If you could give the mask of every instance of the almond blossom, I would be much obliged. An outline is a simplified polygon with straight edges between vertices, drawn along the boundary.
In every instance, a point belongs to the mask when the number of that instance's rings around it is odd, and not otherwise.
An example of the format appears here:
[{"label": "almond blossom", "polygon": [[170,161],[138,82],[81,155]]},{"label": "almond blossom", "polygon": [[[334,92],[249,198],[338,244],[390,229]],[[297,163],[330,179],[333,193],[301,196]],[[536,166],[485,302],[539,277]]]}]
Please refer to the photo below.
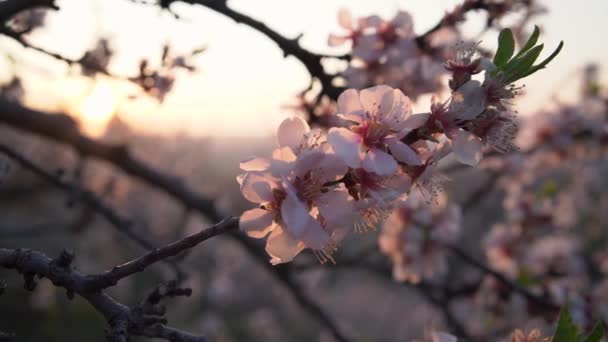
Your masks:
[{"label": "almond blossom", "polygon": [[338,115],[354,124],[349,128],[330,128],[327,140],[337,154],[350,168],[361,168],[379,175],[390,175],[396,172],[398,162],[414,165],[419,165],[420,161],[415,152],[400,140],[407,133],[418,126],[417,117],[411,115],[411,105],[409,99],[400,90],[385,86],[377,86],[359,91],[352,89],[347,90],[341,94],[338,100]]},{"label": "almond blossom", "polygon": [[442,206],[430,206],[424,203],[421,197],[414,194],[407,199],[401,202],[385,222],[379,240],[380,251],[390,257],[393,263],[393,276],[399,281],[405,281],[413,283],[417,283],[424,279],[431,280],[447,272],[447,260],[443,244],[453,242],[458,238],[460,231],[461,214],[458,207],[446,205],[444,196]]}]

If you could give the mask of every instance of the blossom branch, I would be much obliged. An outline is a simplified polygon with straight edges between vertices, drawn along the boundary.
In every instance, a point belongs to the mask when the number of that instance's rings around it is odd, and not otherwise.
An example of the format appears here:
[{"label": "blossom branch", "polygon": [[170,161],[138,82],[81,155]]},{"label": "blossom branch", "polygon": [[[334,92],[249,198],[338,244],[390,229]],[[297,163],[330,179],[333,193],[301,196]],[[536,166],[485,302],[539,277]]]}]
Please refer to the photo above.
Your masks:
[{"label": "blossom branch", "polygon": [[[130,175],[144,181],[151,186],[163,190],[186,207],[198,211],[210,220],[219,221],[221,216],[214,207],[213,202],[190,190],[177,178],[166,174],[133,157],[125,146],[106,144],[89,138],[81,134],[75,121],[63,114],[49,114],[28,109],[17,104],[0,99],[0,122],[21,130],[48,138],[69,145],[83,155],[106,160]],[[283,270],[288,266],[274,268],[268,263],[266,254],[257,245],[237,233],[231,236],[251,254],[259,264],[264,266],[266,270],[282,283],[289,292],[298,302],[304,308],[340,341],[348,341],[322,309],[302,292],[294,281],[286,277]]]},{"label": "blossom branch", "polygon": [[108,339],[114,342],[127,342],[130,335],[161,338],[169,341],[198,342],[206,341],[205,337],[196,335],[169,327],[157,321],[146,319],[147,317],[119,302],[103,291],[89,292],[86,287],[87,277],[72,268],[73,255],[64,251],[59,258],[52,259],[43,253],[38,251],[19,249],[8,249],[0,248],[0,267],[14,269],[24,275],[27,290],[35,290],[34,276],[47,278],[56,286],[65,288],[70,299],[76,294],[91,304],[106,320],[110,328]]}]

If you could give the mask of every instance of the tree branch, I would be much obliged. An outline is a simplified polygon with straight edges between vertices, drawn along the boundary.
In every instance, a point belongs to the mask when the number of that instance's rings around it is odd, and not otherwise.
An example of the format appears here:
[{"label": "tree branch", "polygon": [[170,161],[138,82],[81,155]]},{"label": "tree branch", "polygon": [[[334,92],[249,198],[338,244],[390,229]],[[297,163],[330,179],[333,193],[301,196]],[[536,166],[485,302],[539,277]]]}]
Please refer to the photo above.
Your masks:
[{"label": "tree branch", "polygon": [[99,275],[88,276],[86,285],[89,290],[95,290],[109,287],[114,285],[120,280],[138,272],[141,272],[151,265],[161,260],[177,255],[182,252],[192,248],[201,243],[213,237],[233,230],[237,230],[239,219],[235,217],[229,217],[215,225],[183,239],[163,247],[155,249],[144,255],[121,265],[115,267],[111,270]]},{"label": "tree branch", "polygon": [[46,8],[57,10],[59,9],[54,0],[7,0],[3,1],[0,1],[0,23],[4,23],[20,12],[25,10],[32,9],[37,7]]},{"label": "tree branch", "polygon": [[206,337],[195,335],[172,328],[161,323],[147,321],[143,315],[120,303],[103,291],[90,292],[86,290],[87,277],[70,267],[71,258],[65,251],[58,259],[51,259],[43,253],[36,251],[20,249],[8,249],[0,248],[0,266],[9,269],[14,269],[23,274],[26,281],[26,289],[31,290],[35,289],[34,276],[47,278],[56,286],[65,288],[68,292],[69,299],[76,293],[86,300],[97,311],[105,318],[110,328],[108,339],[115,342],[127,342],[129,335],[153,337],[165,339],[174,342],[178,341],[185,342],[206,342]]},{"label": "tree branch", "polygon": [[277,44],[282,51],[285,57],[292,55],[297,59],[305,66],[312,78],[318,79],[322,87],[322,93],[335,100],[345,88],[336,86],[332,83],[336,75],[327,75],[321,61],[326,58],[348,59],[349,55],[333,56],[313,53],[302,47],[299,42],[301,35],[295,38],[291,39],[285,37],[269,27],[264,23],[242,13],[234,10],[228,6],[226,0],[160,0],[160,7],[168,9],[172,2],[182,2],[195,5],[201,5],[230,18],[236,22],[248,26],[264,35]]},{"label": "tree branch", "polygon": [[5,123],[15,128],[46,137],[56,141],[70,145],[82,155],[93,157],[108,161],[128,174],[140,179],[157,188],[161,189],[178,200],[187,208],[195,209],[202,213],[212,221],[219,221],[222,217],[216,212],[212,200],[207,199],[192,191],[184,185],[182,181],[176,177],[167,175],[131,155],[126,146],[108,144],[96,141],[81,134],[77,124],[72,118],[64,114],[54,113],[50,114],[28,109],[16,103],[0,99],[0,122]]}]

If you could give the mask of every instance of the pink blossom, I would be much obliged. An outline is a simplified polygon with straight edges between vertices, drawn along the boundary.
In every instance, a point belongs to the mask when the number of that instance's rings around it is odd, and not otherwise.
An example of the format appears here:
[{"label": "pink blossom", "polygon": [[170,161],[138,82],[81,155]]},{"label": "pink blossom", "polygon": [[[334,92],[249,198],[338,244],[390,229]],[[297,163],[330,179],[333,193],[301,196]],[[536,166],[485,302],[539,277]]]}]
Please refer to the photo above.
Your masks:
[{"label": "pink blossom", "polygon": [[415,127],[417,120],[412,119],[410,101],[401,91],[385,86],[377,86],[359,91],[352,89],[347,90],[341,94],[338,100],[338,115],[347,120],[353,122],[352,128],[331,128],[328,134],[328,141],[337,155],[351,168],[361,168],[379,175],[389,175],[395,173],[397,169],[397,161],[412,165],[419,165],[420,161],[415,152],[408,146],[399,140]]}]

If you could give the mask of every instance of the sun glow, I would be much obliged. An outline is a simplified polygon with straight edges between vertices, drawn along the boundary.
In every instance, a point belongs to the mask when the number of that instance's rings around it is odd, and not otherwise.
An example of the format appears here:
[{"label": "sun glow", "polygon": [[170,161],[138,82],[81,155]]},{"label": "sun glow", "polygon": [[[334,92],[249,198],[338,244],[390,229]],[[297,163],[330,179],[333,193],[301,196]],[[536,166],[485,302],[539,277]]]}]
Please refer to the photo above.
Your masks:
[{"label": "sun glow", "polygon": [[109,84],[98,82],[93,87],[89,93],[84,97],[78,108],[78,112],[82,127],[88,134],[95,136],[99,136],[104,133],[107,125],[112,118],[117,106],[117,98],[114,90]]}]

